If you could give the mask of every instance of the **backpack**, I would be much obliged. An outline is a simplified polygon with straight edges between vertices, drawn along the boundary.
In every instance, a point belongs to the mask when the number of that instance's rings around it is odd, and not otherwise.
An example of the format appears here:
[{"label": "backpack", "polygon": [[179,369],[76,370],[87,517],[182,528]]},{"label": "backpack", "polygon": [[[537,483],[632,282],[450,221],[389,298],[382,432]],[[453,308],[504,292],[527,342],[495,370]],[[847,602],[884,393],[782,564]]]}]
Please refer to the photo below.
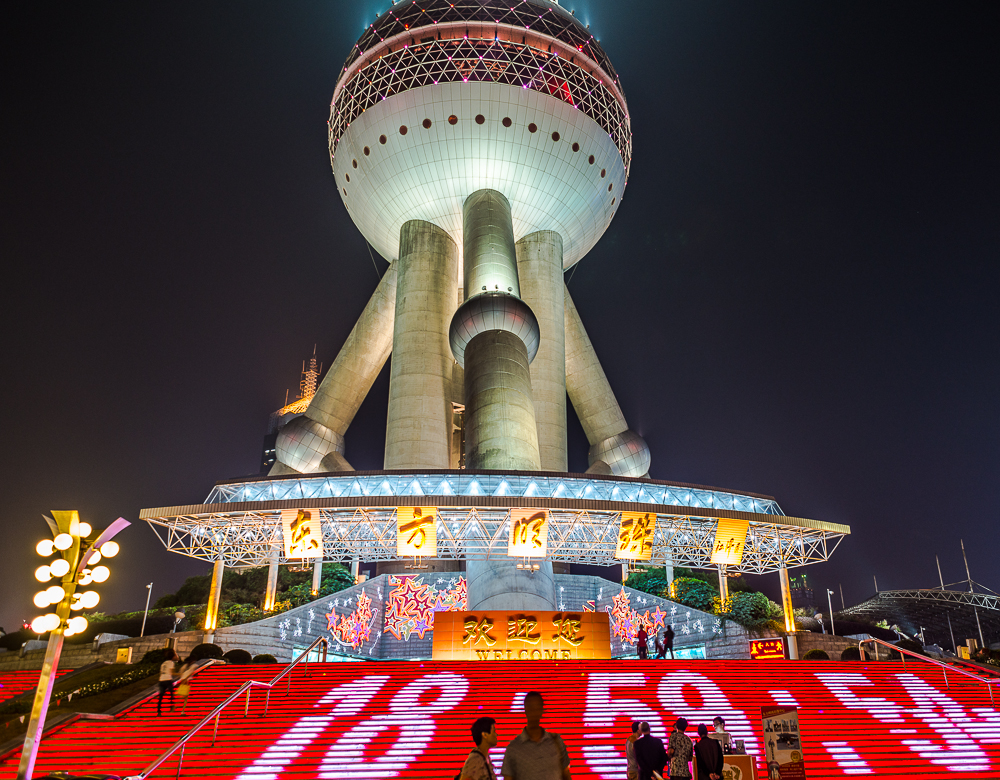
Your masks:
[{"label": "backpack", "polygon": [[[482,755],[482,753],[477,750],[470,751],[470,755],[475,754],[479,755],[482,759],[487,765],[488,770],[490,769],[488,760]],[[461,776],[461,769],[458,774],[455,775],[454,780],[460,780]]]}]

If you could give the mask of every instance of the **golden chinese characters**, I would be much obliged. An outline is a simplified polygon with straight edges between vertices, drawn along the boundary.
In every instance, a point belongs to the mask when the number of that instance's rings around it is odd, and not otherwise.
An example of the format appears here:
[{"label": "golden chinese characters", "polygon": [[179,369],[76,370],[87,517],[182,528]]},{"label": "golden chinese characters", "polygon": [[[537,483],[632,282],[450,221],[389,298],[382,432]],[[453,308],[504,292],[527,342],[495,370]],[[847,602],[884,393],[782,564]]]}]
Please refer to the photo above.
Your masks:
[{"label": "golden chinese characters", "polygon": [[436,553],[436,535],[437,509],[432,507],[397,507],[397,555],[403,557],[433,557]]},{"label": "golden chinese characters", "polygon": [[511,528],[508,549],[508,555],[515,557],[544,557],[546,553],[548,524],[548,513],[544,510],[522,509],[512,509],[510,515]]},{"label": "golden chinese characters", "polygon": [[636,560],[650,560],[652,556],[653,540],[657,516],[653,513],[642,513],[622,512],[615,557],[619,559]]},{"label": "golden chinese characters", "polygon": [[286,558],[307,558],[322,557],[323,553],[322,531],[319,518],[313,510],[282,510],[281,515],[284,545]]}]

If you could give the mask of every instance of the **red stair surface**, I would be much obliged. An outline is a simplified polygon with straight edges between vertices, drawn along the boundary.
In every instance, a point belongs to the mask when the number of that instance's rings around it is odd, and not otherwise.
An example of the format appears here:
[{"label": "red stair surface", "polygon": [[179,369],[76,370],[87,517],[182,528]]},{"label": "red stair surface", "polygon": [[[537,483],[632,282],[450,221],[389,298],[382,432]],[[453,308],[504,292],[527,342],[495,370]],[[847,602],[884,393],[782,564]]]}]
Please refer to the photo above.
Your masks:
[{"label": "red stair surface", "polygon": [[[0,703],[9,699],[36,688],[38,683],[40,671],[6,671],[0,672]],[[67,670],[59,670],[57,677],[64,675]]]},{"label": "red stair surface", "polygon": [[[852,775],[903,778],[1000,778],[1000,714],[984,685],[950,672],[947,687],[940,668],[922,662],[653,661],[600,661],[352,663],[310,664],[308,679],[301,667],[294,669],[291,696],[281,687],[272,693],[269,714],[262,717],[263,693],[253,692],[249,718],[243,718],[243,703],[234,703],[223,715],[215,748],[210,724],[188,744],[181,777],[256,780],[437,778],[454,778],[472,745],[469,725],[484,714],[496,718],[500,742],[493,759],[499,768],[503,748],[523,727],[522,701],[525,691],[540,690],[547,701],[543,724],[564,737],[571,756],[574,779],[624,778],[623,744],[632,719],[649,720],[655,734],[664,735],[679,715],[695,726],[722,714],[734,738],[746,740],[750,752],[761,753],[760,707],[798,705],[807,778],[840,778]],[[246,679],[269,680],[281,666],[214,667],[196,677],[186,715],[175,712],[156,718],[156,700],[149,700],[113,722],[80,722],[45,738],[35,775],[58,769],[79,772],[102,770],[125,776],[135,774]],[[16,753],[0,762],[0,778],[15,777]],[[176,755],[151,776],[169,778],[176,773]]]}]

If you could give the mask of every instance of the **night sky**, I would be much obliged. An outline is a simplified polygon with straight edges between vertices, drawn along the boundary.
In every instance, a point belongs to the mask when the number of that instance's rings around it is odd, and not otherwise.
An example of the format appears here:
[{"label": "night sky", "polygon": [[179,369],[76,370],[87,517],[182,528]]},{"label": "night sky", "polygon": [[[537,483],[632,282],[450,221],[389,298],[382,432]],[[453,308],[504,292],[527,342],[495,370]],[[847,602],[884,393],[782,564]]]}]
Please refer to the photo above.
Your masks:
[{"label": "night sky", "polygon": [[[743,3],[576,1],[575,10],[597,35],[620,73],[632,118],[634,157],[625,197],[609,230],[571,276],[570,288],[626,417],[652,448],[652,477],[775,495],[786,514],[848,524],[854,529],[828,564],[809,567],[817,591],[842,584],[848,605],[881,589],[936,586],[939,553],[946,583],[965,578],[958,539],[964,538],[974,579],[999,591],[1000,501],[1000,131],[998,127],[1000,8],[996,3]],[[215,481],[257,472],[268,414],[296,392],[301,364],[314,347],[329,366],[387,264],[370,253],[337,194],[326,149],[326,121],[335,82],[351,45],[386,3],[297,2],[24,3],[5,7],[1,229],[4,267],[0,537],[4,554],[0,625],[10,630],[35,616],[34,545],[46,532],[42,512],[73,507],[98,528],[119,516],[133,520],[103,593],[102,610],[141,609],[151,580],[154,600],[210,566],[168,553],[138,516],[139,508],[201,503]],[[383,465],[387,367],[347,435],[347,457],[359,470]],[[586,468],[586,439],[571,416],[570,469]],[[776,598],[777,576],[760,582]]]}]

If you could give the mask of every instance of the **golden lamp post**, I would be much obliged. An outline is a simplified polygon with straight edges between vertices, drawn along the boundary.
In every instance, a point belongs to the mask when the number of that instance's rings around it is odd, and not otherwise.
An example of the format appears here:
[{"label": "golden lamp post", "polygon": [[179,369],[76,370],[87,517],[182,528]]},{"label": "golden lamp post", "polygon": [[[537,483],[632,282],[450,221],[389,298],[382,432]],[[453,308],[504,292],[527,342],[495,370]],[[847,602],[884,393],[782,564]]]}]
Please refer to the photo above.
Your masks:
[{"label": "golden lamp post", "polygon": [[64,638],[84,631],[88,625],[87,619],[79,614],[71,614],[96,607],[101,597],[93,590],[77,591],[78,586],[85,588],[92,583],[104,583],[110,575],[108,567],[100,564],[102,559],[114,557],[119,552],[119,545],[111,539],[131,523],[120,517],[104,530],[97,533],[88,523],[80,521],[78,511],[52,511],[53,518],[45,517],[54,538],[41,540],[35,548],[39,555],[52,560],[36,569],[35,576],[40,583],[54,583],[34,596],[34,604],[40,609],[52,609],[32,621],[31,629],[38,634],[49,633],[49,638],[18,770],[18,780],[28,780],[32,774],[46,718]]}]

